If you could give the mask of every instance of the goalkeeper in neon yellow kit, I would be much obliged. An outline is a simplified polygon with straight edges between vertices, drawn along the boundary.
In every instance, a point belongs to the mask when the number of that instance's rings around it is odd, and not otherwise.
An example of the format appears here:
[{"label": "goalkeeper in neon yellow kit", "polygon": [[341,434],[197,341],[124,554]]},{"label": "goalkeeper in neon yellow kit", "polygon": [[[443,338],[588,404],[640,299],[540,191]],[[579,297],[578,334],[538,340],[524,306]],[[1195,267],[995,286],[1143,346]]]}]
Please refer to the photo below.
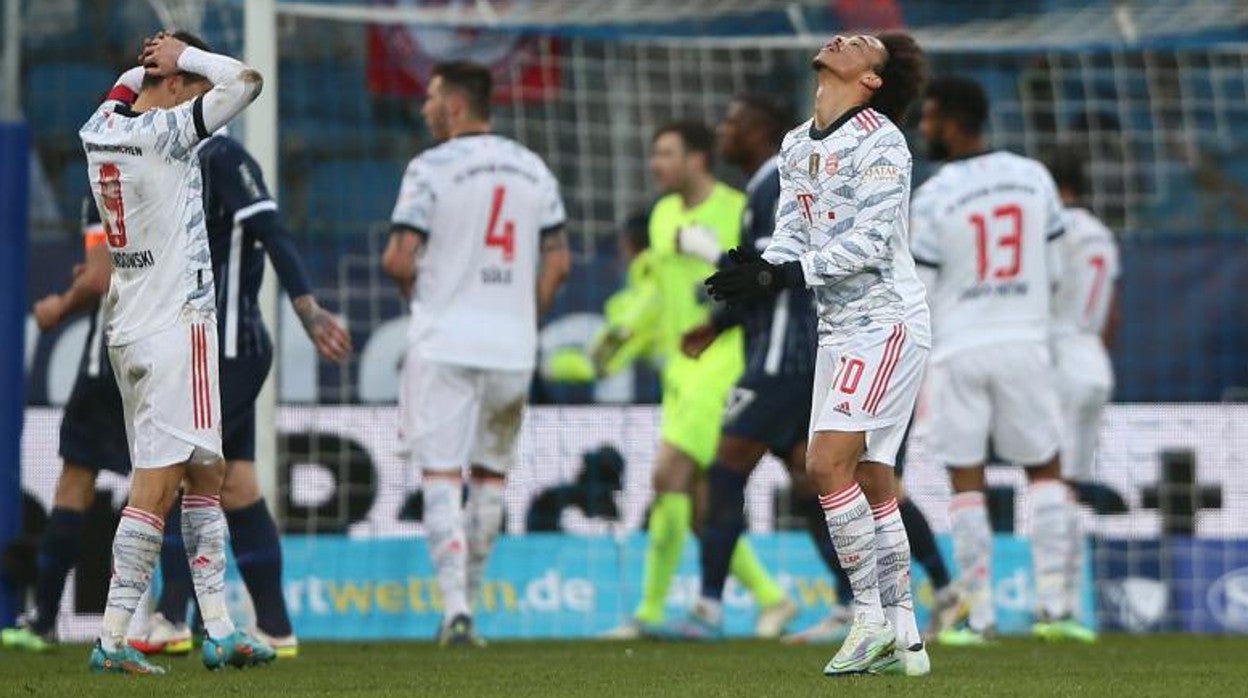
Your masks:
[{"label": "goalkeeper in neon yellow kit", "polygon": [[[629,270],[629,285],[607,303],[608,328],[594,344],[595,364],[606,374],[643,354],[662,359],[663,421],[654,474],[655,497],[649,519],[642,599],[632,619],[607,635],[620,639],[663,633],[664,603],[693,520],[693,496],[701,473],[715,456],[728,395],[744,367],[742,339],[739,328],[724,333],[696,360],[679,351],[683,333],[708,321],[710,301],[703,295],[702,282],[713,266],[685,252],[691,243],[725,249],[738,245],[745,195],[715,180],[710,170],[715,137],[705,125],[681,121],[660,129],[655,136],[650,166],[665,196],[656,203],[649,221],[649,248],[635,259]],[[730,570],[754,595],[760,608],[755,634],[777,638],[798,610],[762,566],[744,538],[734,550]]]}]

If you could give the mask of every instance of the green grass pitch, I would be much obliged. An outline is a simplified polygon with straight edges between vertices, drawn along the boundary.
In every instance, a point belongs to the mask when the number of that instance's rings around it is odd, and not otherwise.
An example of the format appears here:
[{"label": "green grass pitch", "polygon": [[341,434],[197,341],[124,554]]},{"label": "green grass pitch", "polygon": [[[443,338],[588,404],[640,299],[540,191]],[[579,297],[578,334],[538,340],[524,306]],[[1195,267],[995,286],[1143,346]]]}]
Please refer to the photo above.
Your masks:
[{"label": "green grass pitch", "polygon": [[919,679],[868,677],[825,679],[820,670],[836,647],[791,647],[755,641],[737,641],[714,644],[567,642],[496,643],[484,650],[443,651],[427,643],[318,643],[301,646],[301,657],[254,670],[208,673],[195,657],[161,659],[173,671],[166,677],[94,676],[86,672],[87,647],[67,646],[45,656],[0,651],[0,696],[98,696],[184,698],[195,696],[543,696],[803,696],[826,694],[861,696],[1091,696],[1187,698],[1248,695],[1248,638],[1232,638],[1156,635],[1143,637],[1109,637],[1096,646],[1046,645],[1027,640],[1010,640],[982,649],[931,648],[933,675]]}]

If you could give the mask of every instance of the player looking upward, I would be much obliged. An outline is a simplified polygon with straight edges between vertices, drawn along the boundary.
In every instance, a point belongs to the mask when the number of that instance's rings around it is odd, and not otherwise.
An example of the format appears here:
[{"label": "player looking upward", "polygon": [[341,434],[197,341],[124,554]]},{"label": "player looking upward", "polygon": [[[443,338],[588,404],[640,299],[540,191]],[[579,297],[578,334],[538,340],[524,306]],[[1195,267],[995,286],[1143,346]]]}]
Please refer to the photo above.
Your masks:
[{"label": "player looking upward", "polygon": [[[272,341],[261,317],[258,298],[267,253],[301,323],[320,355],[329,361],[344,361],[351,351],[351,339],[339,322],[320,306],[312,292],[311,280],[266,186],[259,166],[239,142],[221,132],[199,144],[198,155],[204,183],[205,216],[216,288],[222,410],[222,444],[226,468],[220,499],[229,530],[231,547],[256,611],[257,635],[273,647],[280,658],[297,656],[297,644],[282,593],[282,556],[277,526],[260,492],[255,469],[255,401],[270,370],[273,357]],[[190,631],[184,623],[192,585],[181,540],[179,506],[176,502],[166,522],[166,536],[161,558],[163,582],[157,608],[141,638],[130,642],[147,653],[190,648]]]},{"label": "player looking upward", "polygon": [[[701,474],[714,458],[729,392],[743,368],[741,329],[731,329],[707,342],[708,346],[694,359],[681,352],[682,335],[710,319],[710,304],[700,283],[715,267],[690,247],[691,240],[699,240],[702,248],[727,249],[738,244],[745,196],[715,179],[712,170],[714,134],[700,122],[679,121],[658,128],[654,138],[649,166],[663,194],[651,212],[649,258],[652,268],[658,332],[657,349],[664,359],[662,374],[662,424],[653,477],[655,496],[650,512],[641,601],[630,619],[607,635],[622,640],[643,635],[669,635],[663,625],[667,595],[693,521],[694,496]],[[760,610],[755,629],[759,636],[778,637],[796,613],[796,606],[763,568],[749,542],[743,539],[729,547],[731,571],[756,598]]]},{"label": "player looking upward", "polygon": [[1061,478],[1059,459],[1060,420],[1054,373],[1049,350],[1051,295],[1060,275],[1060,238],[1064,230],[1061,202],[1052,179],[1041,163],[1008,152],[987,150],[982,133],[988,114],[988,99],[980,86],[967,78],[947,77],[934,80],[926,92],[920,128],[933,160],[946,163],[917,190],[912,209],[912,249],[932,303],[934,338],[930,384],[932,449],[935,458],[947,466],[953,490],[950,520],[960,582],[971,610],[966,624],[940,633],[941,643],[980,644],[994,632],[995,616],[991,591],[991,531],[986,506],[984,465],[989,437],[1000,456],[1024,468],[1027,476],[1034,573],[1041,618],[1036,631],[1074,633],[1090,640],[1090,633],[1074,623],[1067,605],[1067,567],[1075,540],[1069,490]]},{"label": "player looking upward", "polygon": [[[219,497],[225,467],[222,458],[213,275],[203,212],[203,182],[194,146],[247,107],[262,88],[260,73],[237,61],[190,45],[203,43],[188,34],[159,34],[146,42],[139,69],[128,71],[79,132],[87,157],[92,193],[103,218],[112,267],[108,294],[104,301],[105,336],[122,399],[133,471],[128,507],[124,509],[113,541],[113,571],[100,635],[88,663],[95,672],[157,674],[164,672],[123,641],[138,601],[148,585],[162,545],[164,520],[180,487],[184,485],[182,525],[195,588],[208,634],[201,657],[208,668],[271,662],[274,650],[233,627],[224,599],[225,523]],[[138,92],[132,107],[125,99]]]},{"label": "player looking upward", "polygon": [[[1062,216],[1066,232],[1061,243],[1063,277],[1054,301],[1052,345],[1056,367],[1058,394],[1062,417],[1061,458],[1064,478],[1072,485],[1095,482],[1098,438],[1105,406],[1113,390],[1114,376],[1109,351],[1121,321],[1117,282],[1121,269],[1118,249],[1113,233],[1080,203],[1088,190],[1082,160],[1073,153],[1065,152],[1054,158],[1049,167],[1064,206]],[[1082,535],[1078,536],[1070,561],[1067,608],[1072,615],[1077,614],[1080,602],[1081,565],[1083,557]],[[1074,531],[1079,534],[1078,507],[1071,507]],[[1050,623],[1047,634],[1061,636]]]},{"label": "player looking upward", "polygon": [[844,644],[823,670],[826,675],[892,672],[919,675],[930,672],[930,664],[915,623],[910,588],[910,548],[897,506],[892,466],[912,412],[930,342],[927,304],[906,243],[912,157],[897,124],[922,89],[926,69],[923,54],[912,38],[899,33],[877,36],[837,36],[822,47],[812,62],[817,81],[814,117],[786,135],[780,154],[780,198],[772,241],[761,257],[745,247],[731,252],[736,266],[720,271],[706,281],[713,296],[731,303],[746,303],[776,295],[786,289],[812,288],[819,319],[807,469],[819,489],[829,532],[854,593],[854,622]]},{"label": "player looking upward", "polygon": [[[473,626],[472,605],[480,589],[488,557],[502,522],[505,475],[515,462],[524,407],[536,359],[537,323],[570,271],[571,258],[564,229],[565,214],[557,180],[539,157],[515,141],[490,133],[492,79],[487,67],[465,61],[436,66],[422,113],[437,144],[413,159],[407,168],[393,213],[390,239],[381,264],[411,303],[408,352],[402,370],[400,397],[400,438],[406,442],[413,464],[421,470],[426,532],[445,608],[439,636],[442,644],[481,645]],[[468,509],[461,507],[464,469],[470,470]]]}]

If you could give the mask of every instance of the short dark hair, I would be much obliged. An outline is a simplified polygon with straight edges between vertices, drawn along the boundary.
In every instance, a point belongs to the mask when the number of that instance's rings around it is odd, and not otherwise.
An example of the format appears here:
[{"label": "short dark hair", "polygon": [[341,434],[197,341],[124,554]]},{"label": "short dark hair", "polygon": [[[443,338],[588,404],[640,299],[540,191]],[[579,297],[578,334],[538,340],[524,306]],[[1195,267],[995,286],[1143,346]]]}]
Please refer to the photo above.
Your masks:
[{"label": "short dark hair", "polygon": [[706,158],[708,170],[712,167],[714,160],[715,137],[713,131],[703,122],[690,119],[683,119],[664,124],[655,131],[652,141],[657,141],[659,137],[669,133],[674,133],[680,137],[684,146],[687,151],[703,154]]},{"label": "short dark hair", "polygon": [[926,98],[934,101],[942,118],[952,119],[962,131],[969,135],[980,135],[987,121],[989,105],[987,96],[983,88],[974,80],[959,76],[941,76],[932,81],[926,91]]},{"label": "short dark hair", "polygon": [[761,93],[749,92],[737,94],[732,101],[741,104],[759,120],[760,125],[767,130],[769,141],[774,145],[779,146],[788,131],[794,123],[792,115],[788,105],[772,95]]},{"label": "short dark hair", "polygon": [[1085,158],[1070,147],[1065,147],[1059,149],[1046,159],[1046,164],[1057,186],[1061,189],[1065,189],[1077,197],[1082,197],[1087,193],[1088,185],[1085,167]]},{"label": "short dark hair", "polygon": [[490,110],[493,88],[493,77],[489,69],[484,65],[469,61],[452,61],[439,63],[433,69],[432,76],[441,77],[445,85],[464,96],[473,115],[480,119],[486,120],[490,119]]},{"label": "short dark hair", "polygon": [[918,44],[909,34],[888,31],[877,36],[886,49],[888,56],[884,64],[876,70],[882,84],[875,92],[870,103],[871,107],[888,117],[895,125],[904,125],[912,106],[923,91],[928,75],[926,56]]},{"label": "short dark hair", "polygon": [[[172,37],[190,46],[204,51],[211,52],[212,50],[209,44],[198,36],[190,32],[183,30],[177,30],[170,33]],[[142,83],[142,88],[150,87],[159,83],[163,78],[145,74]],[[184,78],[194,81],[203,81],[208,79],[204,76],[184,71],[180,71]]]}]

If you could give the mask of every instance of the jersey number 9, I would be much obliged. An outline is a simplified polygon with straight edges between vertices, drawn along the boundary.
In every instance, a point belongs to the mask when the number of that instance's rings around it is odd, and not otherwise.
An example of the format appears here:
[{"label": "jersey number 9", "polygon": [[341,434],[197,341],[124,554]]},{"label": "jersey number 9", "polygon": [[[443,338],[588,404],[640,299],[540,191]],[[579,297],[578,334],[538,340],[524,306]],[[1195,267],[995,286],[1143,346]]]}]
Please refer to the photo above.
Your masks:
[{"label": "jersey number 9", "polygon": [[114,248],[126,247],[127,241],[124,216],[124,208],[119,168],[114,163],[105,163],[100,166],[98,183],[100,188],[103,210],[108,213],[102,216],[109,245]]}]

